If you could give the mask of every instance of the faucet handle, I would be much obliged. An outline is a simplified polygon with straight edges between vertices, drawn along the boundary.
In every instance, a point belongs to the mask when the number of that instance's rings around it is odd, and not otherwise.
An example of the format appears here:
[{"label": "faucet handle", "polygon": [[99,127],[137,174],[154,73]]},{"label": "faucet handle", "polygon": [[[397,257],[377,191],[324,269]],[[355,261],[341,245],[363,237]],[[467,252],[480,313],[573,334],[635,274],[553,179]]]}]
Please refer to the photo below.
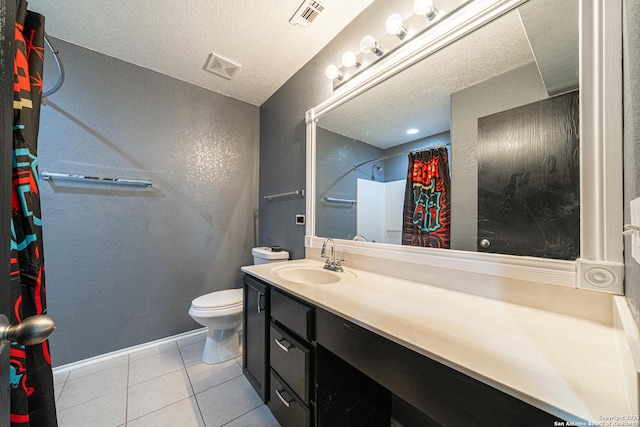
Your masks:
[{"label": "faucet handle", "polygon": [[342,266],[342,263],[346,263],[347,261],[343,259],[337,259],[334,264],[332,270],[338,272],[343,272],[344,270]]}]

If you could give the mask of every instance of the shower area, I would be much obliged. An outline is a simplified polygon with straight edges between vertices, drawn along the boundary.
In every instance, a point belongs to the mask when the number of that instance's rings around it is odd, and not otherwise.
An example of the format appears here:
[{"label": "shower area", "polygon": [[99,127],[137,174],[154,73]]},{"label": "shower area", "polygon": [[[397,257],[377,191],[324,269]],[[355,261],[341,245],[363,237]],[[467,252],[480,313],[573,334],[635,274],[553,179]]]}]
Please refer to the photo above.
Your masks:
[{"label": "shower area", "polygon": [[386,149],[381,148],[317,127],[318,141],[323,141],[317,145],[316,206],[316,235],[321,236],[328,236],[336,238],[394,244],[402,244],[404,205],[409,157],[409,153],[443,147],[450,153],[450,135],[448,131]]}]

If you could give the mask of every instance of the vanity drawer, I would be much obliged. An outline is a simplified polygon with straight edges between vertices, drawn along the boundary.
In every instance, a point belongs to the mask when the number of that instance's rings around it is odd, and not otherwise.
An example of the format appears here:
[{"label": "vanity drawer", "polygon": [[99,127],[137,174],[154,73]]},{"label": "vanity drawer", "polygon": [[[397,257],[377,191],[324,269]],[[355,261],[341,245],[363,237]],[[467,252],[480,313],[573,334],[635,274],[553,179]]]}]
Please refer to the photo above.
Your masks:
[{"label": "vanity drawer", "polygon": [[304,344],[294,338],[272,323],[270,329],[270,365],[305,404],[309,405],[309,398],[311,363],[311,350]]},{"label": "vanity drawer", "polygon": [[288,329],[308,341],[313,341],[313,308],[293,298],[288,296],[283,293],[273,289],[271,295],[271,317],[276,320]]},{"label": "vanity drawer", "polygon": [[268,406],[270,410],[282,427],[310,427],[310,411],[308,407],[297,398],[293,392],[289,389],[278,375],[272,369],[270,379],[271,390],[270,391],[270,399]]}]

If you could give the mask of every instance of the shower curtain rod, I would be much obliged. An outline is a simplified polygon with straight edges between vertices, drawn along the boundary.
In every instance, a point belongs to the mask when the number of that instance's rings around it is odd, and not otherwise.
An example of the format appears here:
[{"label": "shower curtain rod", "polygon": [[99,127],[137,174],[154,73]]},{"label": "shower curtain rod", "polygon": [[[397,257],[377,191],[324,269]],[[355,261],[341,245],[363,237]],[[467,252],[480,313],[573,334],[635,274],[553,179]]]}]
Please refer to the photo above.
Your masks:
[{"label": "shower curtain rod", "polygon": [[56,82],[54,86],[50,89],[42,93],[42,98],[46,98],[59,90],[62,85],[64,81],[65,76],[63,63],[58,51],[55,47],[50,41],[45,31],[44,35],[44,39],[47,45],[53,54],[55,59],[58,70],[58,77]]},{"label": "shower curtain rod", "polygon": [[450,143],[445,144],[441,144],[410,150],[405,152],[401,152],[387,155],[379,158],[369,160],[353,166],[352,171],[354,171],[358,168],[362,166],[376,161],[385,160],[390,158],[397,157],[402,155],[406,155],[417,152],[429,149],[434,149],[446,147],[450,145]]}]

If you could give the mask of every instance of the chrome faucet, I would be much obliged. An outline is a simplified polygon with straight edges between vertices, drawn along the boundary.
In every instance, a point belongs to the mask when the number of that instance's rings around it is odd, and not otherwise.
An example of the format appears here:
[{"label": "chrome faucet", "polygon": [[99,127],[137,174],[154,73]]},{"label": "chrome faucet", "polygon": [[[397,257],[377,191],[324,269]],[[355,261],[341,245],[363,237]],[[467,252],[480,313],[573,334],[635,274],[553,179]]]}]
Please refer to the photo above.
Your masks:
[{"label": "chrome faucet", "polygon": [[[327,259],[325,263],[324,268],[332,271],[340,272],[344,271],[342,267],[341,262],[346,261],[341,259],[336,260],[335,251],[335,246],[334,242],[332,238],[326,238],[323,244],[320,256]],[[331,243],[331,251],[329,256],[326,255],[327,243]]]}]

